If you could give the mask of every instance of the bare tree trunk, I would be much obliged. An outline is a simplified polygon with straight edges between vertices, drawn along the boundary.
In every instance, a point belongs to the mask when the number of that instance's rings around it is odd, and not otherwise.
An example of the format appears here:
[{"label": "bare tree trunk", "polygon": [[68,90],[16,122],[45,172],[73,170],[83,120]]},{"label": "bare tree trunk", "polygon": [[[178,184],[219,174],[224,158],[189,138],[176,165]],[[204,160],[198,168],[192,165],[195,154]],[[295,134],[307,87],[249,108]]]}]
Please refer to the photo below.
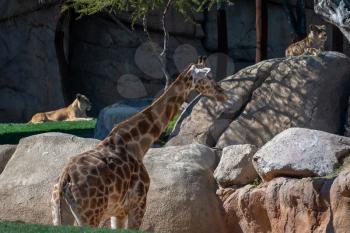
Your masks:
[{"label": "bare tree trunk", "polygon": [[314,11],[318,14],[322,16],[325,20],[334,25],[337,26],[349,42],[350,42],[350,0],[341,0],[339,3],[339,0],[314,0]]},{"label": "bare tree trunk", "polygon": [[171,78],[168,72],[167,71],[166,58],[168,45],[169,35],[167,31],[165,21],[167,13],[173,0],[168,0],[163,12],[161,22],[162,22],[163,36],[163,49],[161,53],[159,55],[157,52],[155,47],[154,49],[154,43],[148,31],[147,22],[147,15],[145,14],[143,18],[143,25],[144,31],[146,34],[151,45],[153,53],[157,58],[161,66],[162,71],[166,80],[166,83],[164,89],[165,92],[168,88],[171,82]]},{"label": "bare tree trunk", "polygon": [[268,30],[268,16],[267,1],[265,0],[256,0],[256,62],[259,62],[266,59],[267,57],[267,50]]}]

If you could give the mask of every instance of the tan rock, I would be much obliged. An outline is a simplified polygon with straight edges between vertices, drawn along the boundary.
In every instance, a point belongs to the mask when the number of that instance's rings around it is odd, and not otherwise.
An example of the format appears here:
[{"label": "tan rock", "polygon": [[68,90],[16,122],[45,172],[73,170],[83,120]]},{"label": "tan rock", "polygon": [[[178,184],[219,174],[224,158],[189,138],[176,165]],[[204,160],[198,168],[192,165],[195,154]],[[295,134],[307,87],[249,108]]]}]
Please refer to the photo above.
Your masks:
[{"label": "tan rock", "polygon": [[222,233],[226,232],[224,217],[220,201],[215,194],[217,185],[213,176],[213,171],[219,161],[213,150],[203,145],[195,144],[182,146],[161,148],[157,149],[150,149],[144,158],[144,162],[151,179],[151,184],[147,199],[147,206],[145,215],[141,229],[148,232],[169,233]]},{"label": "tan rock", "polygon": [[350,228],[350,168],[347,169],[340,173],[334,182],[331,188],[330,194],[330,198],[331,208],[333,215],[333,220],[334,232],[339,233],[345,233],[349,232]]},{"label": "tan rock", "polygon": [[224,208],[227,214],[226,219],[230,232],[235,233],[243,232],[246,233],[266,232],[281,233],[294,232],[303,233],[326,232],[333,232],[332,229],[339,229],[337,225],[332,226],[332,214],[329,198],[332,179],[315,179],[307,178],[299,180],[295,179],[277,178],[270,182],[257,187],[249,185],[237,190],[227,189],[219,192],[224,202]]}]

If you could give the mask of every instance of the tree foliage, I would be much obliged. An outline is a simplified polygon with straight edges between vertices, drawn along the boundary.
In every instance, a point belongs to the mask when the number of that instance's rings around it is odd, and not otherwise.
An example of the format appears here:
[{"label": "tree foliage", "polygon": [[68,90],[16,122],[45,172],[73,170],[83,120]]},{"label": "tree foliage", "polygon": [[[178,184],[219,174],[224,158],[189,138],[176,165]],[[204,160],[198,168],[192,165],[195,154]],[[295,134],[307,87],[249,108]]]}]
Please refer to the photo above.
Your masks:
[{"label": "tree foliage", "polygon": [[[80,16],[96,14],[96,13],[105,11],[110,12],[127,12],[131,14],[130,16],[133,23],[137,21],[142,19],[145,15],[153,11],[157,11],[158,10],[162,11],[166,6],[169,0],[66,0],[63,6],[63,11],[68,9],[72,9],[80,15]],[[231,0],[172,0],[172,7],[182,14],[186,17],[192,14],[190,13],[203,11],[203,9],[212,7],[216,4],[220,2],[231,4]]]}]

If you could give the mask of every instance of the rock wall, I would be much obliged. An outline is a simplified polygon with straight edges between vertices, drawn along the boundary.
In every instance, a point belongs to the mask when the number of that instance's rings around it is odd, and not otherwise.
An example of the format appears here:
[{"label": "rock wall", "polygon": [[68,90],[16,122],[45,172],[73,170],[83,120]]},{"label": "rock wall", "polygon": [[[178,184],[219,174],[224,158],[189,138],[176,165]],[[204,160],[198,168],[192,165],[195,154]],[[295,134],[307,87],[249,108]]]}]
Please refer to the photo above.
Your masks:
[{"label": "rock wall", "polygon": [[60,9],[55,5],[48,5],[47,7],[39,9],[38,1],[27,1],[23,4],[16,1],[6,1],[0,3],[0,110],[0,122],[13,122],[26,121],[35,113],[41,111],[46,111],[63,106],[63,97],[61,91],[60,79],[55,49],[55,31]]},{"label": "rock wall", "polygon": [[[78,21],[74,21],[71,27],[70,64],[71,77],[74,89],[74,92],[79,92],[85,94],[92,100],[93,106],[93,110],[92,114],[96,114],[104,107],[122,100],[141,98],[154,97],[163,89],[165,82],[160,64],[153,54],[152,47],[148,41],[147,36],[137,24],[133,32],[129,28],[128,18],[122,15],[114,19],[103,15],[97,16],[86,17]],[[168,17],[170,23],[168,27],[171,34],[167,56],[167,67],[170,75],[174,78],[190,63],[196,60],[198,54],[207,54],[204,49],[200,40],[204,34],[201,28],[189,23],[185,23],[183,18],[177,13],[171,12]],[[154,23],[159,21],[159,17],[156,15],[150,17],[150,35],[155,44],[155,50],[160,54],[163,37],[159,23]]]},{"label": "rock wall", "polygon": [[[157,60],[152,54],[151,47],[146,42],[147,38],[140,25],[136,23],[134,31],[130,31],[129,15],[118,15],[115,19],[105,15],[96,15],[76,20],[72,16],[69,28],[65,25],[65,54],[68,59],[68,73],[69,93],[62,93],[60,69],[55,47],[55,33],[59,19],[58,0],[36,1],[32,0],[24,1],[15,0],[0,2],[0,122],[27,122],[34,113],[56,109],[64,105],[63,96],[69,95],[73,96],[78,92],[87,95],[93,103],[92,116],[97,116],[98,112],[104,107],[125,99],[151,98],[157,95],[164,86],[164,79]],[[167,57],[167,64],[170,75],[174,77],[189,63],[194,61],[199,53],[210,55],[209,62],[215,72],[217,49],[216,10],[214,9],[207,13],[193,15],[197,24],[187,23],[180,14],[172,10],[167,17],[167,26],[171,35]],[[227,77],[240,69],[254,63],[255,51],[255,8],[253,0],[236,1],[234,5],[227,8],[227,15],[229,50]],[[281,57],[290,40],[289,27],[281,5],[276,1],[269,1],[269,13],[268,58]],[[149,29],[153,40],[157,45],[155,50],[161,52],[162,34],[158,12],[149,16]],[[313,13],[311,5],[307,7],[307,23],[321,23],[321,19]],[[331,27],[328,27],[328,40],[326,48],[330,48],[332,38]],[[346,52],[349,46],[345,43]]]}]

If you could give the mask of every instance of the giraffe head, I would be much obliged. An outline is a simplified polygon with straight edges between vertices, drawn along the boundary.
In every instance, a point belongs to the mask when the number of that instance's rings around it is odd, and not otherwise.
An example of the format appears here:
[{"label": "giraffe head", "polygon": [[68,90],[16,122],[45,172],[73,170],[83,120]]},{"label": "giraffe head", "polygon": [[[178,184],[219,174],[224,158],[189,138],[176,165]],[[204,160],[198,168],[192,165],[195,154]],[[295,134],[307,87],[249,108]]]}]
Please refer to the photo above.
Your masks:
[{"label": "giraffe head", "polygon": [[220,87],[220,85],[213,80],[211,69],[208,67],[206,62],[207,58],[201,56],[198,60],[197,64],[195,64],[191,65],[187,75],[191,75],[190,80],[192,81],[192,85],[191,88],[196,91],[205,96],[209,96],[214,97],[218,100],[221,101],[226,101],[228,97],[227,96],[224,89]]}]

